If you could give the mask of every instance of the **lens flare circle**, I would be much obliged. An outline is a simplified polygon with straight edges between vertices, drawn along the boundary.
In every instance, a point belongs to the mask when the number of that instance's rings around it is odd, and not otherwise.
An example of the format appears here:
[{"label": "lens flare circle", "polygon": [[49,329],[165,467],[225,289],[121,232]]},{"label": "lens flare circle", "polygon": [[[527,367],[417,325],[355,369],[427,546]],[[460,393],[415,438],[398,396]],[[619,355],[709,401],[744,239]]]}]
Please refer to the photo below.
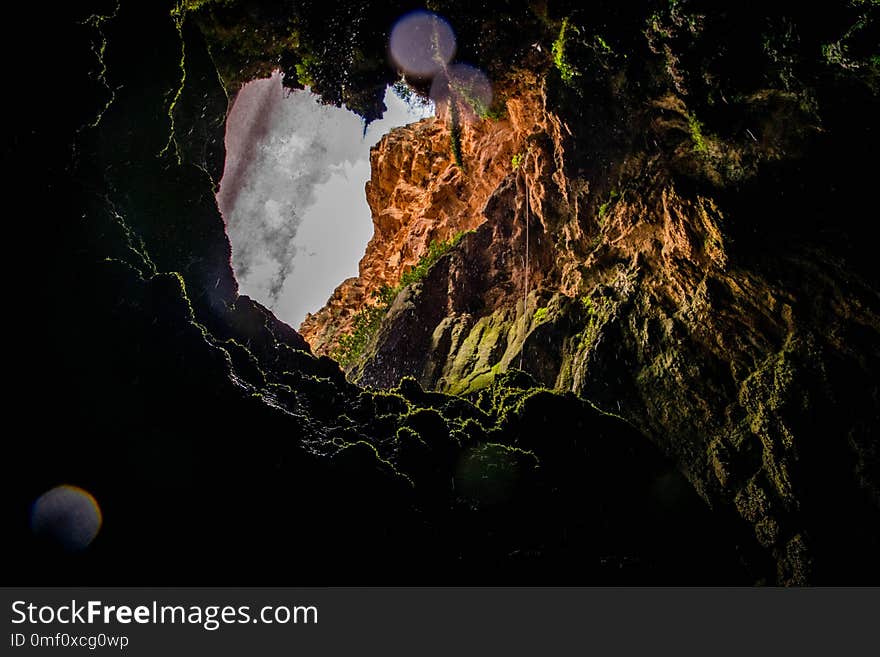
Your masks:
[{"label": "lens flare circle", "polygon": [[100,530],[103,522],[102,512],[96,499],[87,491],[76,486],[64,484],[51,489],[37,498],[31,507],[31,529],[36,536],[50,540],[67,551],[74,552],[87,548],[95,538]]},{"label": "lens flare circle", "polygon": [[421,9],[407,14],[398,20],[392,30],[389,41],[390,56],[396,66],[407,74],[422,78],[431,78],[443,69],[453,59],[456,49],[456,38],[450,25],[441,16]]}]

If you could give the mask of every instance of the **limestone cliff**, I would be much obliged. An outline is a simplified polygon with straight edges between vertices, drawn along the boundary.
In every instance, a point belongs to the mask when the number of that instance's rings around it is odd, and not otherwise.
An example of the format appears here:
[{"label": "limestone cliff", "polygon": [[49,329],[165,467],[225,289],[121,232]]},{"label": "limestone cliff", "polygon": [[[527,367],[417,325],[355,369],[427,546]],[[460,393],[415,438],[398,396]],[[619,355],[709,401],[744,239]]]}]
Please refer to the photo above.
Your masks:
[{"label": "limestone cliff", "polygon": [[352,331],[352,317],[367,305],[375,303],[374,295],[384,285],[395,286],[406,269],[416,264],[427,252],[432,242],[443,242],[464,231],[472,231],[484,221],[483,209],[490,195],[511,170],[511,162],[523,148],[532,126],[532,118],[541,101],[536,90],[521,95],[507,104],[507,116],[501,120],[467,123],[462,126],[461,151],[466,167],[457,165],[451,144],[451,124],[447,113],[393,130],[371,151],[371,179],[366,186],[366,196],[372,213],[374,232],[359,266],[359,276],[345,281],[334,291],[324,308],[306,318],[299,330],[315,352],[321,354],[331,354],[338,337]]}]

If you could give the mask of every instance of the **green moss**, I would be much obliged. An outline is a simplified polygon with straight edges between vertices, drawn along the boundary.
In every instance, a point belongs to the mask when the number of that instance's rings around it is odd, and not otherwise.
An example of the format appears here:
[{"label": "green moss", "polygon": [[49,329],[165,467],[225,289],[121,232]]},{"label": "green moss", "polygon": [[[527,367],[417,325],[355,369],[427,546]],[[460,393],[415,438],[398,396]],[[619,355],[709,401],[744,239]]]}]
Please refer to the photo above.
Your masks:
[{"label": "green moss", "polygon": [[613,311],[613,302],[606,297],[599,297],[595,300],[588,296],[585,296],[580,299],[581,306],[587,317],[586,325],[579,335],[579,340],[578,351],[583,351],[591,348],[598,337],[599,332],[610,317]]},{"label": "green moss", "polygon": [[394,439],[397,445],[396,454],[396,459],[400,467],[414,483],[422,484],[430,479],[432,473],[436,468],[436,460],[430,447],[416,431],[409,427],[405,426],[398,428]]},{"label": "green moss", "polygon": [[186,14],[188,12],[196,11],[210,4],[229,4],[230,0],[180,0],[177,6],[172,10],[172,15],[177,16]]},{"label": "green moss", "polygon": [[613,50],[603,37],[597,34],[594,38],[595,38],[595,42],[599,49],[603,54],[612,54]]},{"label": "green moss", "polygon": [[447,452],[458,447],[450,435],[450,428],[443,415],[434,408],[419,408],[413,410],[403,419],[404,425],[416,432],[426,444],[438,452]]},{"label": "green moss", "polygon": [[692,113],[687,116],[690,136],[693,143],[694,152],[705,155],[709,152],[703,133],[703,125]]},{"label": "green moss", "polygon": [[[864,11],[837,41],[824,44],[821,49],[823,58],[828,65],[835,66],[848,71],[854,71],[870,66],[876,66],[880,56],[875,52],[867,53],[856,45],[854,53],[852,47],[853,43],[858,41],[862,33],[874,28],[874,19],[871,14],[870,5],[880,6],[880,2],[876,0],[852,0],[852,6],[864,6]],[[876,45],[869,49],[876,50]]]},{"label": "green moss", "polygon": [[157,268],[151,257],[141,236],[134,231],[128,224],[124,217],[111,205],[110,212],[114,221],[122,231],[126,244],[127,249],[138,259],[138,270],[143,274],[153,275],[157,273]]},{"label": "green moss", "polygon": [[533,319],[533,325],[539,324],[543,322],[547,319],[549,312],[549,307],[543,307],[537,309],[534,314]]},{"label": "green moss", "polygon": [[411,487],[415,487],[415,484],[411,477],[401,471],[390,461],[382,457],[376,447],[372,444],[364,440],[360,440],[348,442],[343,439],[334,439],[338,442],[340,449],[334,458],[338,461],[352,461],[351,465],[359,468],[363,467],[364,456],[369,455],[374,458],[377,466],[383,467],[395,475],[408,483]]},{"label": "green moss", "polygon": [[395,440],[401,445],[408,443],[419,443],[427,448],[427,445],[417,431],[408,426],[400,426],[395,433]]},{"label": "green moss", "polygon": [[296,71],[297,79],[302,85],[314,86],[314,77],[312,71],[317,61],[313,56],[307,55],[294,65],[294,70]]},{"label": "green moss", "polygon": [[466,334],[455,352],[455,357],[444,373],[443,389],[453,394],[462,395],[479,390],[491,384],[497,375],[504,371],[521,344],[523,321],[512,321],[504,311],[496,311],[495,313],[479,318]]},{"label": "green moss", "polygon": [[179,272],[173,271],[171,272],[163,272],[155,274],[150,280],[152,282],[169,280],[173,282],[172,285],[182,298],[185,304],[187,319],[194,322],[195,313],[187,291],[185,280]]},{"label": "green moss", "polygon": [[104,29],[106,23],[116,18],[119,12],[121,0],[118,0],[113,12],[107,15],[93,14],[80,23],[96,29],[101,44],[91,46],[101,69],[95,75],[98,80],[109,94],[109,98],[88,127],[95,128],[99,125],[104,115],[116,98],[116,89],[111,87],[107,79],[108,69],[106,59],[107,38]]},{"label": "green moss", "polygon": [[578,33],[577,27],[571,26],[567,17],[563,21],[557,37],[554,41],[551,48],[554,63],[562,79],[566,84],[571,85],[579,73],[571,64],[566,55],[566,43],[570,32]]},{"label": "green moss", "polygon": [[171,12],[171,16],[180,41],[180,56],[179,65],[181,73],[179,83],[167,110],[169,121],[169,134],[167,142],[158,155],[164,156],[174,145],[174,151],[177,164],[182,165],[182,157],[176,136],[175,117],[176,107],[183,93],[186,83],[186,49],[183,28],[186,17],[188,4],[194,4],[181,1]]},{"label": "green moss", "polygon": [[461,433],[467,438],[459,441],[463,444],[470,442],[478,442],[486,440],[486,430],[480,422],[471,418],[467,418],[461,425]]},{"label": "green moss", "polygon": [[525,159],[525,153],[521,152],[513,155],[511,161],[511,167],[515,170],[519,168],[523,163]]},{"label": "green moss", "polygon": [[265,386],[267,382],[267,377],[260,367],[256,358],[247,348],[233,339],[228,339],[218,345],[229,355],[232,366],[238,375],[243,379],[251,384],[261,388]]},{"label": "green moss", "polygon": [[486,387],[492,384],[500,371],[500,364],[495,364],[489,370],[478,373],[466,380],[461,382],[460,386],[455,394],[463,394],[466,392],[472,392]]},{"label": "green moss", "polygon": [[371,399],[377,415],[406,415],[410,410],[410,404],[406,397],[393,392],[387,392],[383,390],[373,390],[371,391],[362,393],[362,395],[368,395]]},{"label": "green moss", "polygon": [[527,373],[521,370],[515,369],[511,369],[499,376],[496,387],[497,390],[507,390],[514,391],[519,394],[529,391],[537,386],[535,379]]},{"label": "green moss", "polygon": [[552,402],[558,399],[558,395],[550,389],[536,386],[536,382],[532,381],[532,387],[527,389],[511,388],[501,385],[495,390],[494,403],[497,419],[499,426],[505,426],[514,423],[519,424],[529,408],[535,408],[548,407],[548,400]]},{"label": "green moss", "polygon": [[608,199],[601,204],[598,211],[598,216],[601,224],[608,210],[614,201],[618,199],[620,195],[616,189],[613,189],[610,194]]}]

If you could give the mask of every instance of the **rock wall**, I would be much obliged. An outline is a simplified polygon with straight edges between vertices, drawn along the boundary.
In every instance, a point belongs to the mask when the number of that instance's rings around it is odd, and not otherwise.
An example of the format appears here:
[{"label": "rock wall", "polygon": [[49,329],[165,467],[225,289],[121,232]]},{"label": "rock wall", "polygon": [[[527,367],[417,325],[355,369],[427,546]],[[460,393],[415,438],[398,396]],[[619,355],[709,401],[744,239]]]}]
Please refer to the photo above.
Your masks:
[{"label": "rock wall", "polygon": [[[880,296],[864,250],[851,239],[866,228],[857,215],[864,206],[863,148],[874,139],[867,117],[878,102],[845,85],[840,92],[859,103],[856,113],[866,123],[844,119],[837,100],[825,95],[822,120],[797,94],[767,87],[739,100],[725,127],[711,132],[700,125],[684,94],[661,89],[637,106],[614,80],[602,114],[583,112],[583,98],[549,76],[514,87],[508,105],[520,165],[481,176],[481,163],[495,160],[496,141],[472,141],[459,178],[477,177],[484,205],[461,205],[460,225],[477,227],[421,281],[400,292],[366,354],[348,374],[363,386],[389,387],[408,374],[427,388],[457,394],[478,392],[508,368],[524,369],[547,387],[575,393],[632,422],[673,457],[708,504],[736,511],[774,565],[776,582],[792,584],[822,579],[852,557],[861,563],[878,543],[878,472],[872,427],[880,411],[880,392],[874,374],[880,366]],[[394,223],[394,251],[430,232],[432,216],[444,227],[448,198],[430,196],[404,166],[393,185],[377,160],[369,190],[377,226],[358,284],[383,277],[381,217],[406,215],[410,207],[422,221]],[[382,152],[436,149],[422,142],[403,143],[404,131],[382,144]],[[487,135],[508,125],[487,120],[479,130]],[[335,317],[345,316],[345,297],[334,298]],[[597,129],[624,136],[611,140],[593,135]],[[486,196],[487,181],[498,182]]]}]

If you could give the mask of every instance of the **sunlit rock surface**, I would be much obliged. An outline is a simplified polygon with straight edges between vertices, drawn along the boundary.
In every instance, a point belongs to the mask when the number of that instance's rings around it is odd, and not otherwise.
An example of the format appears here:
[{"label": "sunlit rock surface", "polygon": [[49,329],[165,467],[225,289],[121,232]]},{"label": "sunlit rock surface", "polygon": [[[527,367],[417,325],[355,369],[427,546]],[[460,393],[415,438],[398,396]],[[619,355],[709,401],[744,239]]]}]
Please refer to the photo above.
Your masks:
[{"label": "sunlit rock surface", "polygon": [[359,265],[359,276],[341,283],[322,310],[306,318],[299,330],[317,353],[331,353],[339,336],[351,330],[351,318],[366,305],[374,303],[373,295],[383,285],[395,285],[406,268],[414,265],[427,251],[432,241],[447,241],[459,232],[472,230],[484,222],[483,208],[498,184],[511,172],[511,160],[523,147],[531,125],[528,117],[529,105],[536,109],[539,100],[537,95],[512,102],[509,117],[496,121],[482,121],[465,127],[462,136],[462,154],[468,165],[463,168],[456,164],[450,144],[450,124],[448,112],[409,126],[394,129],[371,152],[372,176],[365,189],[372,213],[374,234]]}]

